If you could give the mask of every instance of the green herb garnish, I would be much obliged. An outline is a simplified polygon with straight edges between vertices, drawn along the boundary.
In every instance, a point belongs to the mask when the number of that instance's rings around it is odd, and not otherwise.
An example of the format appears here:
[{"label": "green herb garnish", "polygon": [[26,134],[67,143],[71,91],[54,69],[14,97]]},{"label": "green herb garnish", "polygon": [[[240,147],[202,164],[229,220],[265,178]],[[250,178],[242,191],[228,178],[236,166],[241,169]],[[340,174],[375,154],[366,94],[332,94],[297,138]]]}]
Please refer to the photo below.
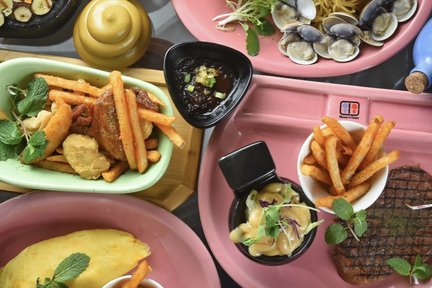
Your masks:
[{"label": "green herb garnish", "polygon": [[[262,207],[262,212],[260,218],[261,220],[264,216],[264,223],[258,226],[256,237],[252,239],[248,238],[241,242],[245,245],[249,246],[259,241],[263,236],[269,236],[276,239],[281,232],[286,233],[285,227],[292,226],[298,237],[300,240],[301,236],[297,231],[299,224],[294,220],[280,218],[280,209],[283,207],[302,207],[306,209],[319,211],[317,209],[301,204],[292,203],[292,190],[290,185],[284,183],[284,188],[281,193],[284,197],[283,201],[279,204],[267,203],[260,203]],[[249,195],[247,201],[248,209],[259,204],[254,204],[258,192],[254,190]],[[304,235],[308,234],[311,230],[319,225],[324,220],[320,220],[309,224],[306,228],[303,234]]]},{"label": "green herb garnish", "polygon": [[40,283],[40,278],[37,279],[36,284],[36,288],[65,288],[69,287],[64,283],[75,278],[85,271],[89,264],[90,257],[83,253],[73,253],[62,261],[55,270],[54,274],[52,278],[44,278],[44,284]]},{"label": "green herb garnish", "polygon": [[248,55],[253,56],[259,55],[258,54],[260,50],[260,46],[258,37],[257,33],[246,24],[244,24],[242,23],[241,25],[245,31],[246,33],[246,48]]},{"label": "green herb garnish", "polygon": [[260,47],[259,45],[258,34],[266,36],[272,35],[275,31],[273,25],[266,19],[271,13],[271,7],[277,0],[237,0],[239,1],[226,0],[227,6],[232,9],[232,12],[217,16],[212,19],[213,21],[220,20],[215,27],[221,30],[229,31],[235,29],[229,25],[236,22],[239,22],[246,33],[246,47],[249,56],[256,56],[259,52]]},{"label": "green herb garnish", "polygon": [[48,93],[48,86],[45,80],[41,77],[33,80],[29,85],[28,92],[24,99],[23,99],[18,103],[17,108],[20,114],[20,115],[27,116],[32,117],[30,116],[35,116],[45,107],[46,100]]},{"label": "green herb garnish", "polygon": [[417,255],[415,261],[414,265],[412,265],[406,260],[399,257],[390,258],[385,262],[390,266],[399,274],[403,276],[409,276],[409,280],[411,285],[414,283],[418,283],[418,280],[429,280],[432,276],[432,266],[424,263],[419,255]]},{"label": "green herb garnish", "polygon": [[42,156],[43,155],[48,144],[48,141],[46,140],[45,133],[44,131],[37,131],[30,137],[26,147],[25,148],[22,153],[22,159],[24,163],[29,163],[37,158]]},{"label": "green herb garnish", "polygon": [[332,206],[335,213],[339,218],[345,222],[345,228],[342,224],[338,223],[331,224],[326,230],[325,235],[325,240],[327,244],[338,244],[343,242],[348,236],[347,230],[349,230],[355,239],[359,242],[359,238],[363,235],[367,229],[366,214],[365,210],[361,210],[355,213],[351,204],[344,199],[340,198],[334,200]]},{"label": "green herb garnish", "polygon": [[23,123],[23,119],[29,116],[35,116],[44,108],[48,94],[48,85],[43,78],[37,78],[29,84],[28,90],[22,89],[15,84],[8,85],[6,89],[9,94],[11,106],[11,114],[14,120],[0,120],[0,162],[15,157],[24,150],[22,161],[28,163],[42,155],[47,145],[44,131],[38,131],[34,133],[28,132]]}]

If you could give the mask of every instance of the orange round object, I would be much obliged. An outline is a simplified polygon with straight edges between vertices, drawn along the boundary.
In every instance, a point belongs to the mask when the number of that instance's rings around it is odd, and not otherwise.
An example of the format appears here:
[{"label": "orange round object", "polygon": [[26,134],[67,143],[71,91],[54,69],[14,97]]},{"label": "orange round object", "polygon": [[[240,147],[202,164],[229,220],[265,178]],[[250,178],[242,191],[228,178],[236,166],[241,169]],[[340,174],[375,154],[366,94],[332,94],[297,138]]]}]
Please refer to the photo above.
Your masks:
[{"label": "orange round object", "polygon": [[73,36],[74,44],[77,52],[83,60],[93,66],[104,69],[111,70],[115,69],[120,70],[135,63],[142,57],[150,44],[152,29],[151,23],[146,11],[138,1],[134,0],[93,0],[82,11],[74,25]]}]

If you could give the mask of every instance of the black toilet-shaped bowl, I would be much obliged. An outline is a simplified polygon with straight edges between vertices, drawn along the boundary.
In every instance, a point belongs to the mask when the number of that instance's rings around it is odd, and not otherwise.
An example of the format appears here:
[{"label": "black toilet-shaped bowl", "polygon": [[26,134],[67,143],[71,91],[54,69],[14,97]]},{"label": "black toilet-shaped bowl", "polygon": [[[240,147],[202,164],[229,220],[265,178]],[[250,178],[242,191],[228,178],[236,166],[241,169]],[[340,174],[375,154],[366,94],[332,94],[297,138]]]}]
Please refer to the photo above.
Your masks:
[{"label": "black toilet-shaped bowl", "polygon": [[[266,143],[261,140],[238,149],[224,156],[219,159],[219,165],[229,185],[232,189],[235,197],[231,205],[228,225],[229,225],[230,232],[241,224],[246,222],[246,200],[252,189],[259,190],[267,184],[275,182],[290,183],[293,190],[299,194],[301,202],[304,202],[307,206],[315,208],[314,204],[307,198],[300,186],[296,183],[288,179],[280,177],[276,174],[276,167]],[[248,258],[256,262],[267,265],[280,265],[289,263],[301,256],[311,245],[316,235],[316,229],[314,229],[304,236],[304,240],[298,248],[294,250],[291,256],[264,256],[255,257],[249,254],[247,245],[242,244],[234,244]],[[314,222],[318,220],[316,211],[310,209],[311,217],[311,221]]]}]

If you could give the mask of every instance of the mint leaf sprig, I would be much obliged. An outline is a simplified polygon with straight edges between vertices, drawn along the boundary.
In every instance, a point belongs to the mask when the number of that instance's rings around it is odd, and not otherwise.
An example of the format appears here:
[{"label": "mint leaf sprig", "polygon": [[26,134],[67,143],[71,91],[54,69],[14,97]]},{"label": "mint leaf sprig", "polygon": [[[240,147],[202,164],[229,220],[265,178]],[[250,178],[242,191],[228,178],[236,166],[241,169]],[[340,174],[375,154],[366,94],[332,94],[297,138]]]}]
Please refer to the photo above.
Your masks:
[{"label": "mint leaf sprig", "polygon": [[44,153],[47,146],[48,142],[43,131],[38,131],[34,133],[30,133],[25,127],[23,120],[26,117],[36,116],[40,111],[44,109],[48,93],[48,83],[42,78],[37,78],[30,82],[27,89],[21,89],[18,85],[14,84],[8,85],[6,89],[10,96],[11,109],[10,113],[14,119],[10,120],[0,119],[0,162],[14,157],[22,151],[25,146],[22,160],[25,163],[29,163]]},{"label": "mint leaf sprig", "polygon": [[424,263],[419,255],[417,255],[415,261],[414,265],[412,265],[406,260],[402,258],[398,257],[394,257],[387,260],[386,259],[386,263],[390,266],[399,274],[403,276],[409,276],[410,285],[417,284],[419,283],[419,280],[429,280],[432,276],[432,266]]},{"label": "mint leaf sprig", "polygon": [[366,212],[365,210],[361,210],[355,213],[351,204],[342,198],[338,198],[333,201],[332,207],[336,215],[342,220],[343,220],[345,225],[338,223],[334,223],[329,226],[326,230],[325,235],[325,240],[327,244],[339,244],[343,242],[348,236],[347,229],[351,233],[356,240],[359,241],[359,237],[363,235],[367,229]]},{"label": "mint leaf sprig", "polygon": [[40,278],[37,279],[36,284],[36,288],[68,288],[68,286],[64,283],[75,278],[79,276],[82,272],[86,270],[89,264],[90,257],[83,253],[74,253],[69,256],[60,262],[60,263],[55,270],[52,278],[45,278],[44,283],[40,283]]}]

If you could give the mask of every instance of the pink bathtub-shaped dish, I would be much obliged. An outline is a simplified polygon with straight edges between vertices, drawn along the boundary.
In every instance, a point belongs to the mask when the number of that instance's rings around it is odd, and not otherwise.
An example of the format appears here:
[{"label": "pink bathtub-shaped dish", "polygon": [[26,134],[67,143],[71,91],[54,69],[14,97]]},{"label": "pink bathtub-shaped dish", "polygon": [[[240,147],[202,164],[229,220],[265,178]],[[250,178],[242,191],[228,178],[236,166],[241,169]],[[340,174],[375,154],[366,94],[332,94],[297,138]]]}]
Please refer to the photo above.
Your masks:
[{"label": "pink bathtub-shaped dish", "polygon": [[[417,165],[432,174],[432,94],[423,94],[415,96],[407,92],[313,82],[264,76],[254,76],[248,92],[242,102],[228,119],[216,126],[203,161],[198,190],[199,207],[201,220],[208,243],[217,260],[232,278],[243,287],[281,287],[282,283],[284,287],[356,287],[345,282],[339,276],[331,258],[332,247],[324,242],[324,232],[334,216],[324,212],[318,212],[318,218],[326,220],[318,230],[313,244],[302,257],[286,265],[275,267],[268,267],[255,263],[243,256],[229,239],[228,216],[233,195],[217,164],[217,160],[223,155],[255,141],[262,140],[266,142],[271,152],[277,168],[277,173],[298,183],[297,166],[297,156],[302,145],[315,125],[321,124],[321,117],[327,115],[338,118],[354,117],[350,120],[366,125],[373,115],[381,114],[385,120],[397,122],[385,144],[386,152],[397,148],[401,153],[401,157],[389,169],[407,164]],[[361,286],[369,288],[400,288],[409,286],[407,279],[394,275],[381,282],[371,285]],[[430,281],[417,287],[430,287]]]},{"label": "pink bathtub-shaped dish", "polygon": [[[258,55],[254,57],[249,57],[253,65],[254,69],[267,73],[286,76],[309,77],[326,77],[344,75],[358,72],[375,66],[385,61],[394,55],[414,39],[424,24],[428,19],[432,10],[432,1],[428,0],[418,0],[418,5],[416,13],[408,22],[401,23],[395,33],[390,39],[386,41],[383,47],[378,48],[362,44],[360,54],[354,61],[343,63],[339,63],[334,61],[321,58],[318,62],[312,65],[299,65],[294,63],[278,51],[277,44],[280,38],[280,34],[275,34],[269,37],[259,37],[260,43],[260,51]],[[204,9],[197,9],[202,5],[202,1],[196,0],[173,0],[174,7],[181,20],[189,31],[199,40],[214,42],[228,46],[247,54],[245,41],[246,37],[244,31],[239,24],[235,31],[227,32],[219,30],[215,28],[216,22],[211,20],[216,16],[233,11],[226,6],[225,0],[211,1],[207,1]]]}]

